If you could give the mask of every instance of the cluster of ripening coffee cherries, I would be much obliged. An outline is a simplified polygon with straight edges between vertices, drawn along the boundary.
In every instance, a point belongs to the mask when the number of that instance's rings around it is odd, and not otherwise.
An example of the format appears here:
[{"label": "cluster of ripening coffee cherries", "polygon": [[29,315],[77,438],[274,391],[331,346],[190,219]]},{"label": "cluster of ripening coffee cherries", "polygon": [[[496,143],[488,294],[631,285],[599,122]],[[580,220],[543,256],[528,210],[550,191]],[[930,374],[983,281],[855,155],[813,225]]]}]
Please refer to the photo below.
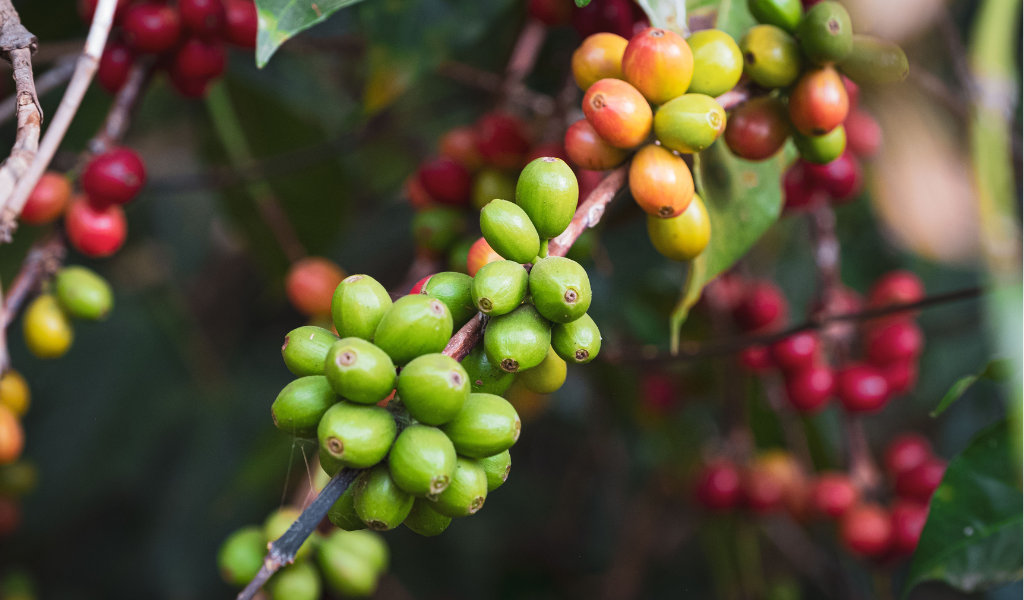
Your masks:
[{"label": "cluster of ripening coffee cherries", "polygon": [[778,450],[764,452],[742,467],[727,458],[712,459],[702,467],[695,481],[695,498],[700,505],[712,511],[721,512],[743,509],[755,515],[765,515],[785,511],[798,521],[805,523],[818,519],[835,520],[839,539],[851,554],[889,565],[913,554],[928,516],[928,502],[942,481],[946,465],[943,460],[934,456],[927,438],[915,433],[904,433],[893,439],[885,450],[884,465],[888,481],[895,494],[887,508],[868,496],[880,498],[882,491],[869,492],[861,489],[848,473],[837,471],[823,471],[809,478],[790,453]]},{"label": "cluster of ripening coffee cherries", "polygon": [[[334,529],[327,533],[314,532],[302,545],[296,555],[295,562],[274,573],[265,588],[272,600],[319,600],[325,582],[329,590],[345,597],[366,597],[373,594],[382,573],[386,572],[390,558],[388,548],[382,536],[372,531],[347,531]],[[247,526],[235,531],[223,542],[217,557],[218,567],[224,582],[240,587],[249,583],[262,567],[269,542],[280,537],[300,515],[299,509],[283,508],[271,514],[262,526]]]},{"label": "cluster of ripening coffee cherries", "polygon": [[37,481],[37,471],[32,463],[20,458],[24,444],[24,431],[20,421],[27,412],[31,404],[31,393],[27,382],[21,374],[13,370],[8,370],[0,380],[0,536],[8,535],[18,528],[21,521],[21,498],[35,489]]}]

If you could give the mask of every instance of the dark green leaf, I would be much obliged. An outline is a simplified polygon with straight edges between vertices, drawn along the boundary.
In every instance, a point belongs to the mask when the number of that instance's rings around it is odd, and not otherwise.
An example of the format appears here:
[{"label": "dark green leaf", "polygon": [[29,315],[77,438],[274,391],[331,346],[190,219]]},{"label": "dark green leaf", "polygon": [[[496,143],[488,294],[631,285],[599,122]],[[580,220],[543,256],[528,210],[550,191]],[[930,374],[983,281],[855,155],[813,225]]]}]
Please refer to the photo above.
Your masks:
[{"label": "dark green leaf", "polygon": [[965,376],[954,383],[940,401],[936,408],[930,413],[932,417],[937,417],[956,401],[979,379],[987,379],[995,381],[1005,381],[1008,377],[1010,370],[1009,362],[1005,360],[994,360],[989,362],[980,374]]},{"label": "dark green leaf", "polygon": [[296,34],[321,22],[339,9],[355,3],[360,0],[319,0],[315,2],[301,2],[297,0],[256,0],[259,26],[257,39],[256,58],[258,67],[263,67],[282,44]]},{"label": "dark green leaf", "polygon": [[944,477],[931,502],[930,513],[913,560],[904,593],[904,598],[916,584],[929,580],[940,580],[964,592],[977,592],[1021,578],[1024,549],[1021,538],[1024,533],[1024,506],[1017,472],[1013,466],[1008,424],[1005,420],[980,433],[964,451],[950,462]]}]

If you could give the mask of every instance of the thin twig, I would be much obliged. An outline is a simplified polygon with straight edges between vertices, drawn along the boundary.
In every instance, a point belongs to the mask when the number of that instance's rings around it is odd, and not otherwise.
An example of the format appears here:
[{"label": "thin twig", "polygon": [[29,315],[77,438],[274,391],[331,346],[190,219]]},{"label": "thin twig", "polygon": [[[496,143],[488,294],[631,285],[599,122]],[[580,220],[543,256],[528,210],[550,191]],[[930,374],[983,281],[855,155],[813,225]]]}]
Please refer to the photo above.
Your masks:
[{"label": "thin twig", "polygon": [[[51,91],[64,84],[70,79],[77,61],[77,55],[62,58],[51,68],[36,79],[35,84],[37,96],[44,96]],[[15,117],[18,105],[18,94],[0,101],[0,125]],[[37,57],[33,57],[33,63],[38,63]]]},{"label": "thin twig", "polygon": [[561,234],[550,241],[547,253],[551,256],[565,256],[574,243],[585,230],[596,225],[602,217],[606,207],[626,184],[628,177],[628,164],[611,171],[579,206],[568,228]]},{"label": "thin twig", "polygon": [[505,86],[502,76],[456,61],[445,61],[438,68],[438,72],[443,76],[468,86],[477,88],[490,93],[496,94],[504,92],[507,102],[514,105],[525,107],[534,113],[541,116],[549,116],[555,111],[556,101],[548,95],[531,90],[521,83],[513,86]]},{"label": "thin twig", "polygon": [[10,155],[0,168],[0,198],[8,198],[14,191],[19,182],[29,170],[38,150],[42,118],[32,74],[30,49],[19,49],[10,52],[17,92],[15,96],[17,120],[17,132],[15,142]]},{"label": "thin twig", "polygon": [[116,145],[123,139],[132,120],[133,114],[141,99],[142,93],[152,76],[154,67],[152,61],[147,58],[139,58],[133,65],[124,84],[118,92],[100,129],[88,143],[87,148],[92,155],[97,155],[108,151]]},{"label": "thin twig", "polygon": [[29,298],[39,289],[41,282],[53,275],[60,267],[63,262],[66,252],[64,241],[58,232],[33,244],[8,290],[0,314],[0,373],[5,373],[10,367],[10,360],[6,340],[7,327],[14,320]]}]

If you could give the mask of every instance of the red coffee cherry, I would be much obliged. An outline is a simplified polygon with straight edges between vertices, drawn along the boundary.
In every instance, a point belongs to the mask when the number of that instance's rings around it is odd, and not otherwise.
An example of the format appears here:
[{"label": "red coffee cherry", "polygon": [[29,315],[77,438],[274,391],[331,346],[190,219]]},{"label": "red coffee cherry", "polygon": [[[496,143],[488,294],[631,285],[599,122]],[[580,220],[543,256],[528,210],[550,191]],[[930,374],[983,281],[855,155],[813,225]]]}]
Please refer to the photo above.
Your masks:
[{"label": "red coffee cherry", "polygon": [[196,34],[206,37],[210,37],[218,35],[225,25],[226,17],[225,7],[222,0],[179,0],[178,5],[182,24]]},{"label": "red coffee cherry", "polygon": [[594,33],[605,32],[614,33],[629,40],[634,34],[634,27],[635,17],[629,0],[595,0],[585,7],[572,10],[571,24],[583,40]]},{"label": "red coffee cherry", "polygon": [[450,158],[438,157],[423,163],[420,168],[418,178],[424,189],[432,198],[441,203],[458,206],[466,204],[469,200],[472,183],[471,176],[464,166]]},{"label": "red coffee cherry", "polygon": [[60,173],[50,171],[43,174],[30,194],[23,208],[20,218],[21,222],[31,225],[40,225],[50,223],[62,215],[72,194],[72,187],[66,176]]},{"label": "red coffee cherry", "polygon": [[107,44],[99,63],[96,77],[102,87],[108,92],[113,94],[119,91],[126,81],[135,58],[134,54],[126,44],[117,40],[113,40]]},{"label": "red coffee cherry", "polygon": [[219,40],[205,41],[197,37],[193,37],[186,41],[175,53],[172,69],[175,75],[185,80],[209,80],[220,76],[226,68],[226,53],[223,45]]},{"label": "red coffee cherry", "polygon": [[755,345],[743,349],[739,354],[739,361],[742,367],[751,372],[756,373],[764,373],[775,367],[769,348],[765,346]]},{"label": "red coffee cherry", "polygon": [[568,127],[565,137],[565,148],[572,163],[584,169],[600,171],[612,168],[622,163],[628,155],[627,151],[613,146],[603,139],[586,119],[580,119]]},{"label": "red coffee cherry", "polygon": [[127,224],[123,209],[118,205],[110,205],[104,208],[96,208],[81,195],[72,200],[66,211],[64,223],[67,236],[72,246],[83,255],[94,258],[107,257],[119,250],[124,243],[127,233]]},{"label": "red coffee cherry", "polygon": [[205,77],[197,78],[189,78],[181,75],[173,69],[169,72],[171,82],[178,94],[185,98],[194,99],[205,97],[208,88],[211,80]]},{"label": "red coffee cherry", "polygon": [[144,163],[133,150],[123,147],[115,148],[95,157],[88,163],[81,176],[81,187],[93,205],[100,207],[112,204],[124,204],[131,201],[142,188],[146,180],[146,171]]},{"label": "red coffee cherry", "polygon": [[831,162],[822,165],[804,162],[804,167],[806,175],[815,186],[826,191],[834,202],[842,203],[853,199],[862,191],[863,177],[859,162],[852,154],[847,151]]},{"label": "red coffee cherry", "polygon": [[557,26],[569,23],[572,16],[573,8],[573,3],[569,0],[529,0],[528,5],[528,13],[530,17],[536,19],[549,26]]},{"label": "red coffee cherry", "polygon": [[896,492],[901,497],[926,503],[930,501],[931,497],[936,489],[940,485],[946,469],[946,462],[934,457],[930,457],[921,464],[914,468],[899,474],[896,481]]},{"label": "red coffee cherry", "polygon": [[747,470],[743,478],[743,493],[746,507],[755,513],[764,514],[779,510],[784,507],[785,497],[785,491],[784,483],[770,470],[754,467]]},{"label": "red coffee cherry", "polygon": [[409,295],[418,294],[422,293],[422,291],[427,282],[432,278],[434,274],[431,274],[419,280],[409,291]]},{"label": "red coffee cherry", "polygon": [[747,101],[735,108],[728,118],[724,138],[727,145],[736,156],[749,160],[758,161],[766,159],[774,155],[781,149],[789,135],[789,122],[785,107],[778,98],[761,97]]},{"label": "red coffee cherry", "polygon": [[839,536],[842,542],[852,554],[863,557],[879,557],[886,553],[891,543],[892,537],[892,527],[891,518],[888,512],[880,506],[873,504],[863,504],[849,510],[840,521]]},{"label": "red coffee cherry", "polygon": [[676,385],[674,379],[666,374],[654,372],[645,374],[641,380],[640,399],[644,406],[656,413],[663,414],[668,412],[677,405]]},{"label": "red coffee cherry", "polygon": [[438,144],[440,154],[459,162],[470,171],[474,171],[483,166],[484,161],[477,148],[478,143],[476,129],[470,125],[450,130],[441,137]]},{"label": "red coffee cherry", "polygon": [[929,510],[927,505],[912,501],[898,500],[891,509],[892,539],[891,552],[898,556],[906,556],[912,554],[917,546],[923,529],[927,521]]},{"label": "red coffee cherry", "polygon": [[579,187],[579,202],[582,203],[597,187],[603,181],[605,174],[601,171],[582,169],[577,170],[576,174]]},{"label": "red coffee cherry", "polygon": [[516,118],[502,113],[490,113],[480,118],[476,125],[477,149],[486,162],[499,168],[509,169],[521,167],[524,157],[531,147],[527,134],[526,126]]},{"label": "red coffee cherry", "polygon": [[779,288],[769,281],[759,281],[750,285],[743,300],[732,313],[741,329],[748,332],[761,332],[784,324],[787,318],[788,308],[787,301]]},{"label": "red coffee cherry", "polygon": [[127,45],[137,52],[158,54],[170,49],[177,43],[181,32],[181,26],[179,14],[176,10],[168,6],[154,2],[145,2],[129,6],[123,20],[123,34]]},{"label": "red coffee cherry", "polygon": [[787,396],[795,409],[804,413],[815,413],[822,409],[833,394],[835,384],[833,372],[829,367],[818,365],[787,373],[785,381]]},{"label": "red coffee cherry", "polygon": [[408,176],[404,184],[404,193],[410,204],[417,211],[424,210],[435,207],[435,201],[426,191],[419,179],[418,173]]},{"label": "red coffee cherry", "polygon": [[890,396],[894,397],[912,389],[916,383],[918,374],[918,369],[916,361],[911,360],[891,363],[878,367],[888,385]]},{"label": "red coffee cherry", "polygon": [[886,448],[883,461],[887,473],[894,479],[903,473],[914,469],[927,461],[932,455],[931,443],[923,436],[917,433],[910,432],[901,434],[892,440]]},{"label": "red coffee cherry", "polygon": [[[94,15],[98,0],[77,0],[76,5],[77,11],[82,21],[87,24],[91,24]],[[123,17],[126,10],[131,2],[131,0],[118,0],[115,8],[114,23],[118,25]]]},{"label": "red coffee cherry", "polygon": [[330,315],[331,301],[335,290],[345,276],[345,272],[334,262],[324,257],[306,257],[295,262],[290,268],[285,281],[286,293],[292,305],[301,313],[308,316],[317,316]]},{"label": "red coffee cherry", "polygon": [[718,511],[729,510],[736,507],[740,501],[742,496],[740,472],[736,465],[727,460],[717,460],[704,466],[698,476],[695,489],[696,500],[705,508]]},{"label": "red coffee cherry", "polygon": [[784,209],[789,212],[807,210],[812,210],[828,202],[828,193],[822,188],[810,177],[807,168],[811,164],[799,158],[785,173],[783,177],[783,192],[785,204]]},{"label": "red coffee cherry", "polygon": [[471,276],[475,276],[478,271],[486,264],[504,259],[491,248],[484,237],[480,237],[477,241],[472,244],[467,256],[467,273]]},{"label": "red coffee cherry", "polygon": [[885,405],[889,397],[889,392],[886,380],[875,367],[863,364],[852,364],[840,370],[836,376],[836,394],[846,409],[852,413],[862,413],[878,411]]},{"label": "red coffee cherry", "polygon": [[923,335],[919,327],[913,321],[897,321],[873,330],[868,334],[866,354],[868,361],[875,365],[882,366],[898,362],[906,362],[916,359],[920,354],[923,344]]},{"label": "red coffee cherry", "polygon": [[847,149],[858,157],[868,158],[877,155],[882,143],[882,133],[880,125],[870,114],[859,110],[851,110],[844,123],[847,140]]},{"label": "red coffee cherry", "polygon": [[847,474],[839,472],[827,472],[821,474],[813,484],[810,494],[810,502],[815,512],[825,517],[836,519],[840,518],[860,501],[860,493]]},{"label": "red coffee cherry", "polygon": [[817,335],[813,332],[803,331],[790,336],[772,344],[771,349],[773,360],[783,371],[790,371],[806,369],[812,365],[819,346]]},{"label": "red coffee cherry", "polygon": [[229,43],[244,48],[255,48],[258,29],[258,21],[256,8],[253,0],[225,0],[225,16],[224,39]]},{"label": "red coffee cherry", "polygon": [[886,274],[875,282],[868,294],[868,306],[872,308],[879,308],[892,305],[912,303],[922,300],[925,295],[924,285],[916,274],[905,270],[895,270]]},{"label": "red coffee cherry", "polygon": [[801,133],[807,136],[819,136],[830,132],[843,123],[849,113],[849,99],[842,81],[835,69],[830,66],[811,68],[804,72],[791,92],[789,102],[789,116],[794,127]]}]

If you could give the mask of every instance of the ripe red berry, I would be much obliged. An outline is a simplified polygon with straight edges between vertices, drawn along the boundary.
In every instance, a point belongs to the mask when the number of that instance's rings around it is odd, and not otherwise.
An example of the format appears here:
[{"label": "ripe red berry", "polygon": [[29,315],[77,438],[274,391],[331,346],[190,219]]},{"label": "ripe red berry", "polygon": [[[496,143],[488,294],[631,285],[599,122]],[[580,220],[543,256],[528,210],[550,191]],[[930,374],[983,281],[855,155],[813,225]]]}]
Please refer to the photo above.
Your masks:
[{"label": "ripe red berry", "polygon": [[828,472],[820,475],[811,488],[810,497],[812,508],[819,514],[828,518],[837,519],[841,517],[858,503],[860,499],[860,493],[847,474],[838,472]]},{"label": "ripe red berry", "polygon": [[946,469],[946,461],[933,457],[928,457],[923,463],[912,469],[902,472],[897,476],[896,485],[896,493],[902,497],[927,503],[936,489],[940,485]]},{"label": "ripe red berry", "polygon": [[923,299],[925,294],[924,285],[916,274],[903,270],[896,270],[887,273],[877,280],[868,293],[868,306],[872,308],[879,308],[896,304],[914,303]]},{"label": "ripe red berry", "polygon": [[572,24],[582,39],[596,33],[603,32],[614,33],[629,40],[634,34],[634,23],[635,19],[629,0],[594,0],[588,6],[573,10],[571,20]]},{"label": "ripe red berry", "polygon": [[776,98],[763,97],[750,100],[740,105],[729,115],[724,135],[725,141],[734,154],[744,159],[758,161],[769,158],[781,149],[790,133],[790,125],[784,104]]},{"label": "ripe red berry", "polygon": [[181,32],[181,26],[179,13],[171,7],[155,2],[143,2],[129,7],[125,14],[122,27],[125,40],[136,52],[158,54],[170,49],[177,43]]},{"label": "ripe red berry", "polygon": [[522,166],[523,159],[531,147],[527,137],[525,125],[517,119],[509,115],[498,113],[490,113],[480,118],[476,124],[477,148],[484,160],[494,166],[507,169],[518,168]]},{"label": "ripe red berry", "polygon": [[847,149],[858,157],[868,158],[877,155],[882,143],[882,129],[874,117],[867,113],[859,110],[851,110],[844,123],[847,141]]},{"label": "ripe red berry", "polygon": [[[88,24],[92,22],[98,0],[77,0],[76,5],[77,11],[82,21]],[[126,10],[131,2],[131,0],[118,0],[115,8],[114,23],[119,23],[123,17]]]},{"label": "ripe red berry", "polygon": [[839,534],[840,538],[849,551],[855,555],[865,557],[878,557],[886,553],[890,545],[892,537],[892,527],[891,518],[888,512],[880,506],[872,504],[864,504],[848,510],[840,522]]},{"label": "ripe red berry", "polygon": [[641,381],[640,398],[644,406],[658,413],[665,413],[671,410],[677,403],[676,386],[673,378],[664,373],[653,372],[644,375]]},{"label": "ripe red berry", "polygon": [[826,366],[810,366],[803,369],[787,373],[785,381],[786,385],[787,396],[795,409],[805,413],[814,413],[822,409],[834,392],[834,376],[832,370]]},{"label": "ripe red berry", "polygon": [[23,223],[31,225],[39,225],[49,223],[57,219],[64,211],[71,196],[72,188],[70,183],[64,175],[60,173],[50,171],[43,174],[30,194],[22,210],[20,219]]},{"label": "ripe red berry", "polygon": [[728,510],[734,508],[740,502],[742,493],[740,472],[736,465],[725,459],[706,464],[698,476],[695,491],[696,497],[699,503],[706,508],[713,510]]},{"label": "ripe red berry", "polygon": [[863,180],[861,168],[858,160],[850,152],[845,152],[831,162],[821,165],[805,162],[804,167],[806,175],[815,187],[826,191],[834,202],[842,203],[854,199],[861,191]]},{"label": "ripe red berry", "polygon": [[435,202],[426,191],[419,179],[418,174],[413,174],[408,177],[404,184],[404,193],[410,204],[416,211],[425,210],[435,206]]},{"label": "ripe red berry", "polygon": [[529,0],[528,5],[528,12],[531,17],[540,21],[546,25],[551,26],[563,25],[569,23],[572,16],[573,8],[573,3],[569,0]]},{"label": "ripe red berry", "polygon": [[857,413],[878,411],[884,406],[890,396],[886,380],[875,367],[863,364],[852,364],[840,370],[836,376],[836,394],[848,412]]},{"label": "ripe red berry", "polygon": [[71,245],[83,255],[95,258],[110,256],[122,247],[127,235],[127,224],[123,209],[118,205],[111,205],[104,208],[96,208],[83,197],[79,196],[72,200],[65,214],[65,229]]},{"label": "ripe red berry", "polygon": [[891,551],[898,556],[904,556],[912,554],[917,546],[923,529],[927,521],[929,510],[928,505],[915,502],[902,500],[896,502],[891,509],[892,538]]},{"label": "ripe red berry", "polygon": [[176,76],[186,80],[208,80],[218,77],[224,72],[226,65],[226,54],[223,44],[218,40],[206,41],[199,38],[193,37],[188,40],[179,48],[175,54],[172,70]]},{"label": "ripe red berry", "polygon": [[742,367],[751,372],[758,373],[762,373],[772,369],[775,365],[770,352],[769,348],[765,346],[756,345],[750,346],[740,351],[739,356],[739,361]]},{"label": "ripe red berry", "polygon": [[807,170],[808,163],[799,158],[785,173],[783,177],[783,192],[786,211],[812,210],[828,202],[828,193],[814,182],[809,176]]},{"label": "ripe red berry", "polygon": [[225,7],[225,20],[226,24],[223,32],[225,40],[234,45],[245,48],[255,48],[258,29],[257,11],[253,0],[226,0]]},{"label": "ripe red berry", "polygon": [[191,99],[200,98],[205,96],[211,80],[208,78],[188,78],[180,75],[172,69],[169,75],[172,84],[175,89],[182,97]]},{"label": "ripe red berry", "polygon": [[225,24],[226,17],[224,3],[220,0],[179,0],[178,5],[182,24],[196,34],[206,37],[215,36],[220,33]]},{"label": "ripe red berry", "polygon": [[584,169],[577,170],[577,177],[579,188],[579,202],[583,202],[597,187],[604,178],[604,172]]},{"label": "ripe red berry", "polygon": [[330,314],[331,302],[335,290],[345,276],[345,272],[331,260],[321,257],[307,257],[294,262],[285,278],[286,293],[293,306],[301,313],[308,316],[321,316]]},{"label": "ripe red berry", "polygon": [[100,207],[112,204],[124,204],[132,200],[142,188],[146,180],[145,165],[139,156],[131,149],[120,147],[108,151],[93,158],[84,169],[81,178],[82,188],[93,205]]},{"label": "ripe red berry", "polygon": [[912,389],[916,383],[918,374],[918,369],[916,361],[912,360],[895,362],[882,366],[878,367],[888,385],[890,396],[896,396],[904,393]]},{"label": "ripe red berry", "polygon": [[868,335],[866,354],[868,361],[877,366],[882,366],[899,362],[907,362],[917,358],[921,351],[923,343],[923,335],[919,327],[913,321],[897,321],[883,326],[878,329],[871,331]]},{"label": "ripe red berry", "polygon": [[883,461],[887,473],[894,479],[903,473],[912,470],[927,461],[932,455],[931,443],[923,436],[917,433],[910,432],[901,434],[892,440],[886,448]]},{"label": "ripe red berry", "polygon": [[423,289],[426,284],[433,276],[433,273],[421,279],[413,285],[409,292],[410,295],[423,293]]},{"label": "ripe red berry", "polygon": [[484,237],[480,237],[477,241],[473,243],[467,255],[467,272],[470,276],[474,276],[483,266],[492,262],[505,260],[491,248]]},{"label": "ripe red berry", "polygon": [[754,283],[747,289],[744,299],[733,312],[734,317],[740,327],[747,332],[761,332],[781,325],[785,323],[788,311],[787,301],[779,288],[769,281],[759,281]]},{"label": "ripe red berry", "polygon": [[775,511],[782,508],[784,503],[786,490],[783,482],[775,474],[768,470],[755,467],[747,470],[743,478],[743,494],[747,508],[756,513],[763,514]]},{"label": "ripe red berry", "polygon": [[127,45],[117,40],[112,40],[105,48],[100,60],[97,73],[97,79],[103,88],[110,93],[114,94],[121,89],[126,81],[135,58],[134,54]]},{"label": "ripe red berry", "polygon": [[818,339],[816,333],[805,331],[795,334],[772,344],[771,349],[772,356],[776,364],[785,371],[801,370],[811,366],[814,360],[818,347]]},{"label": "ripe red berry", "polygon": [[419,170],[419,180],[428,194],[438,202],[451,205],[463,205],[469,200],[472,183],[471,176],[465,167],[456,161],[446,157],[438,157],[423,163]]}]

